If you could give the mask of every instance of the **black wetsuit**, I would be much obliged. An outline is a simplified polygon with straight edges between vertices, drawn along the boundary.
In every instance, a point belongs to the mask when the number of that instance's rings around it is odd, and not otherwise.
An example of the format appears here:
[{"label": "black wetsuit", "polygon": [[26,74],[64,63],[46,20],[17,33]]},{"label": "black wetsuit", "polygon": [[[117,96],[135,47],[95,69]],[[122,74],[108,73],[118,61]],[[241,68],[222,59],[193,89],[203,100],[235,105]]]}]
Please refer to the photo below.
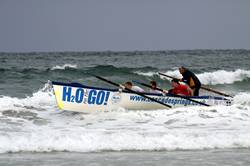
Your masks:
[{"label": "black wetsuit", "polygon": [[192,90],[193,88],[194,92],[194,96],[199,96],[199,92],[201,85],[200,81],[199,80],[195,75],[194,73],[188,70],[187,70],[181,75],[183,76],[182,81],[183,81],[189,85]]}]

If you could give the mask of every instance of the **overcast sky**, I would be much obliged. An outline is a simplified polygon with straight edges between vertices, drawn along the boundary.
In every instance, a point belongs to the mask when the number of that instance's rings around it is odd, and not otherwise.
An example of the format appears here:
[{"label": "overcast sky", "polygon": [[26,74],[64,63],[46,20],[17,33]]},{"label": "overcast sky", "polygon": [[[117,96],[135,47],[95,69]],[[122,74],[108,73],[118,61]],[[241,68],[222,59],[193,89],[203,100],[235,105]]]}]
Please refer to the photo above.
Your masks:
[{"label": "overcast sky", "polygon": [[250,0],[0,0],[0,51],[8,52],[47,51],[98,51],[111,50],[115,51],[136,50],[160,50],[183,49],[230,49],[239,48],[250,49]]}]

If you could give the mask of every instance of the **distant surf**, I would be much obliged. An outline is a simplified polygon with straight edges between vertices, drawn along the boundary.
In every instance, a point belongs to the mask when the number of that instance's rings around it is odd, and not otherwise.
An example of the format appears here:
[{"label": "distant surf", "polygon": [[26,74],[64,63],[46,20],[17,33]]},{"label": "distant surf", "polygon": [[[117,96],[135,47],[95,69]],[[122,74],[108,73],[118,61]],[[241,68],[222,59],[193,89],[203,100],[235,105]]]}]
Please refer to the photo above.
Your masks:
[{"label": "distant surf", "polygon": [[72,68],[76,69],[77,67],[77,65],[75,64],[65,64],[61,66],[59,65],[54,66],[50,69],[53,70],[63,70],[67,68]]},{"label": "distant surf", "polygon": [[[208,85],[227,84],[232,84],[236,82],[239,82],[244,81],[250,78],[250,70],[246,70],[238,69],[234,71],[216,70],[218,71],[216,71],[200,73],[201,74],[197,74],[197,76],[201,81],[203,84]],[[172,70],[174,71],[161,72],[170,76],[177,77],[175,78],[180,78],[182,77],[178,70]],[[134,73],[145,76],[150,76],[150,77],[158,75],[158,72],[143,72],[137,71]],[[162,79],[168,79],[167,77],[161,76]]]}]

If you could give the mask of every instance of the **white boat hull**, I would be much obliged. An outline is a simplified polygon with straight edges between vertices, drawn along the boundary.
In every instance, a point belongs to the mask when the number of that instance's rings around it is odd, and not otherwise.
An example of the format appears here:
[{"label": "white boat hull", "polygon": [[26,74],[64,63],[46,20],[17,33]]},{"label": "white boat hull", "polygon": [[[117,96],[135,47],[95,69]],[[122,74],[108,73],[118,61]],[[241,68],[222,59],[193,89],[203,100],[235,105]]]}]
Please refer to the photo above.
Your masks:
[{"label": "white boat hull", "polygon": [[[122,92],[117,89],[109,89],[93,87],[90,87],[75,83],[71,84],[62,83],[56,82],[52,82],[55,96],[59,108],[63,110],[82,112],[105,111],[109,111],[116,110],[121,107],[130,110],[148,110],[165,109],[169,109],[167,107],[135,94],[127,92]],[[162,102],[173,107],[171,108],[188,106],[201,105],[194,102],[178,97],[174,97],[170,95],[163,96],[163,95],[145,93],[145,95],[158,100]],[[232,101],[226,98],[220,97],[202,96],[197,97],[191,97],[191,99],[211,105],[231,105]]]}]

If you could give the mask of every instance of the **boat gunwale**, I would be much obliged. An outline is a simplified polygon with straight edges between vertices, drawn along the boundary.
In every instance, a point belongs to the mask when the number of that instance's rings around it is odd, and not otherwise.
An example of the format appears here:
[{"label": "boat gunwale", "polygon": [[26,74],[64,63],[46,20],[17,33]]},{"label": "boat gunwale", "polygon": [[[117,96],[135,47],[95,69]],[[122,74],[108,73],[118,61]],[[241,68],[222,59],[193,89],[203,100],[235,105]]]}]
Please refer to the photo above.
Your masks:
[{"label": "boat gunwale", "polygon": [[[103,88],[99,87],[95,87],[84,85],[80,83],[74,82],[70,83],[66,83],[54,81],[52,81],[52,85],[70,86],[73,87],[86,88],[90,89],[103,90],[107,91],[118,92],[119,90],[120,89]],[[196,99],[207,99],[211,98],[217,100],[230,100],[228,99],[223,97],[213,96],[185,96],[185,98]],[[163,94],[150,93],[144,92],[141,94],[147,95],[161,97],[175,97],[170,94],[162,95]],[[121,92],[126,93],[133,94],[132,92],[124,91],[124,90]]]}]

